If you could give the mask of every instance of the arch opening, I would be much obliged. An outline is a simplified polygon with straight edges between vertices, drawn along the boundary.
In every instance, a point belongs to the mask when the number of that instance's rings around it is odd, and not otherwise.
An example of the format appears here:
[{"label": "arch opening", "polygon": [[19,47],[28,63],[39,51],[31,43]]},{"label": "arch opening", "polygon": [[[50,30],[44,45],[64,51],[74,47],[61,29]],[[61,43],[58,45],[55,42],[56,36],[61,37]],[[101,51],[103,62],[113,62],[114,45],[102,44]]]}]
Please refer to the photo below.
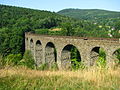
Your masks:
[{"label": "arch opening", "polygon": [[32,38],[30,41],[30,49],[32,53],[33,55],[34,53],[34,43]]},{"label": "arch opening", "polygon": [[57,56],[56,49],[53,43],[52,42],[48,42],[46,45],[45,50],[45,63],[47,63],[49,67],[56,63],[57,61]]},{"label": "arch opening", "polygon": [[25,38],[25,45],[26,43],[25,47],[28,48],[28,38]]},{"label": "arch opening", "polygon": [[33,39],[31,39],[30,42],[30,47],[33,48]]},{"label": "arch opening", "polygon": [[66,45],[63,49],[61,55],[61,60],[62,68],[65,69],[78,69],[80,65],[81,59],[80,53],[79,53],[78,49],[74,46],[70,44],[71,45]]},{"label": "arch opening", "polygon": [[120,48],[118,49],[115,51],[114,50],[113,57],[115,63],[115,66],[120,66]]},{"label": "arch opening", "polygon": [[26,42],[28,43],[28,38],[26,38]]},{"label": "arch opening", "polygon": [[90,66],[99,66],[102,67],[100,66],[105,67],[106,65],[106,54],[103,48],[99,47],[95,47],[91,50],[90,55]]},{"label": "arch opening", "polygon": [[37,67],[41,65],[42,64],[43,54],[42,45],[40,41],[41,40],[37,40],[35,48],[35,63]]},{"label": "arch opening", "polygon": [[26,41],[28,41],[28,38],[26,38]]}]

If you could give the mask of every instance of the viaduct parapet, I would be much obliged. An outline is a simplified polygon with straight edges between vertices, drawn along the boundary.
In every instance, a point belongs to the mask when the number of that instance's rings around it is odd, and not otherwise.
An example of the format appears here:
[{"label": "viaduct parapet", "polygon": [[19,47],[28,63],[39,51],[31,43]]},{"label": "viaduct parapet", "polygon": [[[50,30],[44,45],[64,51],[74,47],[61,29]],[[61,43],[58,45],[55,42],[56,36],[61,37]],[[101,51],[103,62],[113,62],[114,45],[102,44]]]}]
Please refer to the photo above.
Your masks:
[{"label": "viaduct parapet", "polygon": [[[114,65],[116,59],[115,59],[114,55],[116,50],[118,50],[120,47],[120,43],[119,39],[100,38],[85,38],[81,37],[63,36],[58,36],[40,35],[31,33],[27,32],[29,33],[25,33],[25,46],[26,50],[31,50],[33,56],[35,61],[36,65],[39,66],[42,64],[47,63],[50,65],[56,62],[57,63],[59,68],[66,68],[70,66],[71,64],[71,60],[70,62],[71,56],[70,52],[71,46],[75,46],[78,50],[80,54],[81,60],[86,66],[93,66],[95,64],[95,60],[99,57],[99,49],[102,48],[103,48],[106,54],[106,61],[108,66],[110,66]],[[56,51],[56,55],[55,53]]]}]

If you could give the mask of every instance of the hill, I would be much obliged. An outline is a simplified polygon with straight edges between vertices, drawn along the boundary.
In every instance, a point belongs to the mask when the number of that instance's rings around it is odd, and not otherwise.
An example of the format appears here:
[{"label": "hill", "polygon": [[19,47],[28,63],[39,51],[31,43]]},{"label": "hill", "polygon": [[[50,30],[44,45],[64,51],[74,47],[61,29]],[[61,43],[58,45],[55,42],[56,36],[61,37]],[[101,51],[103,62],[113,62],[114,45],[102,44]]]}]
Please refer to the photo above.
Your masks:
[{"label": "hill", "polygon": [[30,29],[43,28],[49,28],[59,25],[60,22],[65,21],[67,20],[65,19],[69,19],[67,17],[59,15],[59,14],[53,12],[41,10],[37,10],[26,8],[12,6],[0,5],[0,17],[1,15],[0,22],[0,28],[6,27],[19,26],[19,28],[22,24],[22,27],[26,26],[26,23],[29,27],[30,25]]},{"label": "hill", "polygon": [[18,53],[24,53],[24,46],[25,48],[24,39],[24,33],[30,31],[35,32],[36,29],[48,29],[53,27],[57,27],[63,22],[69,21],[70,19],[70,18],[63,16],[60,15],[54,12],[47,11],[41,10],[37,10],[26,8],[11,6],[4,5],[0,5],[0,53],[7,55],[9,53],[17,54]]},{"label": "hill", "polygon": [[78,19],[90,20],[97,19],[101,19],[116,18],[120,18],[120,12],[111,11],[96,9],[64,9],[58,12],[59,14],[71,17]]},{"label": "hill", "polygon": [[119,26],[120,28],[120,12],[110,11],[106,10],[94,9],[64,9],[60,11],[59,10],[58,14],[71,17],[72,18],[79,20],[82,20],[87,21],[92,23],[97,24],[100,26],[103,26],[108,27],[108,30],[112,29],[113,27],[115,31],[116,30],[120,30]]}]

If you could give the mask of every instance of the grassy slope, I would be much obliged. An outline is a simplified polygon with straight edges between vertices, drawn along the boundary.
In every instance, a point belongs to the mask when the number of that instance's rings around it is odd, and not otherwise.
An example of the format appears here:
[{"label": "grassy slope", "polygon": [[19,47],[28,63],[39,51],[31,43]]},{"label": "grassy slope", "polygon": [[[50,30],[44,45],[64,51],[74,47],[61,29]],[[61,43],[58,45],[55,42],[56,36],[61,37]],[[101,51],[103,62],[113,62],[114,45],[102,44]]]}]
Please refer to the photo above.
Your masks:
[{"label": "grassy slope", "polygon": [[120,88],[120,69],[115,70],[109,69],[111,70],[103,70],[93,69],[77,71],[76,72],[70,71],[42,71],[30,70],[23,68],[13,68],[9,69],[1,69],[0,72],[0,90],[27,90],[25,89],[32,90],[104,90],[119,90]]}]

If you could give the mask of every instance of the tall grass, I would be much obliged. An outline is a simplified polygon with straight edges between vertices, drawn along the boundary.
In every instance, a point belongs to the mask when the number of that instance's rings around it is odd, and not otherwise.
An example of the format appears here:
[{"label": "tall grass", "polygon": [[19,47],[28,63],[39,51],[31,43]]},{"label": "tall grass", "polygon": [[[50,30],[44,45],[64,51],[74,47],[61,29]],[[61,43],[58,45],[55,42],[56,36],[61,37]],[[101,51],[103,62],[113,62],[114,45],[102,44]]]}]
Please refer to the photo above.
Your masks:
[{"label": "tall grass", "polygon": [[[48,67],[47,64],[40,65],[42,66],[36,69],[39,69],[37,70],[33,70],[35,66],[34,64],[34,60],[30,57],[32,57],[30,52],[29,51],[25,53],[23,58],[21,61],[21,56],[19,55],[10,55],[4,59],[0,55],[0,90],[119,90],[120,88],[120,67],[112,68],[107,68],[105,67],[106,65],[105,59],[101,57],[100,56],[98,61],[97,59],[97,66],[89,68],[85,68],[83,64],[74,61],[75,66],[76,66],[74,71],[74,69],[71,71],[62,71],[58,70],[58,67],[56,63],[52,65],[50,69],[46,68]],[[16,65],[9,67],[5,64],[4,66],[3,61],[6,61],[10,63],[10,64],[17,60],[18,58],[19,60],[19,62],[13,63],[16,64]],[[17,59],[13,58],[16,57]],[[76,60],[75,58],[74,60]]]},{"label": "tall grass", "polygon": [[40,71],[28,69],[24,67],[20,68],[16,67],[17,68],[9,68],[1,69],[0,72],[0,90],[119,90],[120,88],[120,68],[114,69],[104,69],[92,68],[83,70],[75,71]]}]

